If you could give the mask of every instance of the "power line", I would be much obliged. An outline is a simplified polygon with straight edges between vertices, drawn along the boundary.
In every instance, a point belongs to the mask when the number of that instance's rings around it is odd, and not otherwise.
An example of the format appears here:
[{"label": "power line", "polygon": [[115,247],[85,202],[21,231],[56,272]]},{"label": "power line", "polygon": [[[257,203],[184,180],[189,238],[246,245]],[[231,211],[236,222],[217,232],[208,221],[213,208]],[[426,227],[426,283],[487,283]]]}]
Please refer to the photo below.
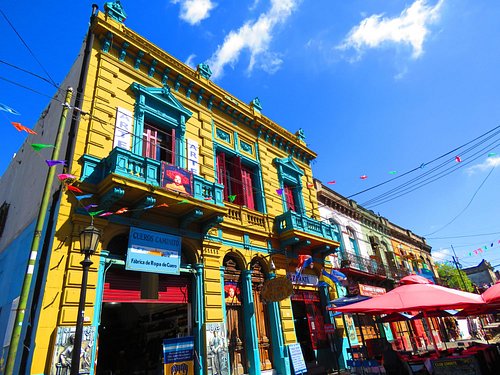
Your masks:
[{"label": "power line", "polygon": [[431,235],[436,233],[444,229],[454,222],[457,218],[461,216],[471,204],[481,188],[492,173],[495,168],[494,166],[476,190],[466,206],[450,221],[442,227],[435,231],[431,233],[430,233],[426,235]]},{"label": "power line", "polygon": [[[454,172],[458,169],[463,168],[470,164],[484,155],[485,152],[490,151],[499,145],[500,145],[500,140],[495,140],[496,144],[491,143],[485,147],[484,147],[471,156],[474,158],[468,160],[467,162],[463,162],[459,165],[450,167],[444,171],[437,174],[429,177],[424,180],[413,186],[408,187],[399,191],[396,190],[399,188],[394,189],[392,193],[384,193],[382,196],[375,198],[368,202],[361,203],[369,208],[378,206],[385,203],[389,202],[416,190],[449,175],[450,173]],[[405,184],[406,185],[418,179],[415,179]],[[386,199],[383,195],[389,195]]]},{"label": "power line", "polygon": [[499,128],[500,126],[496,127],[468,142],[452,150],[451,150],[444,154],[435,158],[429,162],[423,163],[419,166],[412,169],[398,176],[376,185],[346,197],[348,199],[358,195],[374,189],[380,186],[384,185],[397,179],[399,179],[415,171],[420,170],[424,167],[435,162],[440,159],[454,153],[465,146],[475,141],[489,133]]},{"label": "power line", "polygon": [[37,58],[31,49],[10,21],[4,12],[0,9],[0,12],[10,26],[30,53],[34,59],[42,69],[50,80],[52,85],[57,88],[59,88],[58,86],[47,71],[43,66],[41,63]]},{"label": "power line", "polygon": [[29,74],[46,82],[52,85],[53,83],[49,80],[41,76],[30,71],[13,64],[11,64],[3,60],[0,60],[0,63],[4,64],[13,68],[21,71],[25,73]]}]

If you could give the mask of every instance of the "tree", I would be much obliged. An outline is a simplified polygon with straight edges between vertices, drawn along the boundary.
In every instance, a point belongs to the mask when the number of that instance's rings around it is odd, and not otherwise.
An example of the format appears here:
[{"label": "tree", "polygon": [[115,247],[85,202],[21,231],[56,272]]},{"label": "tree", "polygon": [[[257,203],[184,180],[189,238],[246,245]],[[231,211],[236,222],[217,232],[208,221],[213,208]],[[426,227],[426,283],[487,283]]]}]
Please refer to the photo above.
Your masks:
[{"label": "tree", "polygon": [[445,263],[436,263],[438,268],[438,273],[440,278],[446,286],[456,289],[463,290],[470,292],[474,292],[474,288],[471,281],[465,273],[465,272],[461,270],[457,270],[456,266]]}]

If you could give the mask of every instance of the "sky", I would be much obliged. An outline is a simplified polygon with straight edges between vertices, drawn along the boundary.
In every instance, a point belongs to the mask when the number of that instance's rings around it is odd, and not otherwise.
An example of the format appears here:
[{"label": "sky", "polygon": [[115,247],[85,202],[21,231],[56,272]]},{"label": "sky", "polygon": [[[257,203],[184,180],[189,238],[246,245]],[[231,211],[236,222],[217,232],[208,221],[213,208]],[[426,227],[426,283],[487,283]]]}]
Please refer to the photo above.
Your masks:
[{"label": "sky", "polygon": [[[208,63],[213,73],[211,79],[232,95],[246,102],[259,98],[266,116],[294,134],[300,127],[305,132],[307,145],[319,155],[312,165],[314,176],[331,188],[398,225],[426,238],[436,261],[451,261],[453,247],[463,268],[477,265],[483,258],[500,267],[500,223],[499,219],[500,149],[500,2],[468,0],[270,0],[229,1],[219,0],[151,0],[147,2],[125,0],[121,2],[127,14],[126,25],[180,60],[193,67],[200,63]],[[32,128],[55,91],[54,84],[61,83],[77,56],[87,30],[92,1],[63,2],[50,0],[30,3],[6,0],[0,4],[0,101],[20,114],[1,111],[0,174],[4,173],[12,157],[28,134],[15,130],[11,121]]]}]

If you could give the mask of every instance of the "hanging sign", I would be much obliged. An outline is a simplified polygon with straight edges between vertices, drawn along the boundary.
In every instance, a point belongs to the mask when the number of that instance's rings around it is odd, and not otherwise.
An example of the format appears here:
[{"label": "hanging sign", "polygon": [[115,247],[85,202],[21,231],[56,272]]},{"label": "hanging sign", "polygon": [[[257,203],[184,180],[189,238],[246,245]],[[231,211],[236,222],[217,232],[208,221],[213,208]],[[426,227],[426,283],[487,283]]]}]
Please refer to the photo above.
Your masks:
[{"label": "hanging sign", "polygon": [[287,272],[287,278],[292,282],[290,283],[298,285],[317,286],[318,284],[318,278],[316,275],[306,274],[300,273],[302,274],[298,275],[294,272]]},{"label": "hanging sign", "polygon": [[171,339],[164,339],[163,342],[164,368],[164,375],[178,374],[189,375],[194,374],[194,336],[189,336],[187,337],[183,337]]},{"label": "hanging sign", "polygon": [[359,294],[363,296],[373,297],[381,295],[386,293],[386,289],[385,288],[369,285],[359,283]]},{"label": "hanging sign", "polygon": [[307,372],[307,368],[304,359],[300,344],[298,343],[288,344],[289,354],[290,352],[290,358],[293,366],[293,370],[295,374],[300,374],[305,373]]},{"label": "hanging sign", "polygon": [[180,275],[180,263],[181,237],[167,234],[159,232],[155,232],[139,228],[131,227],[130,232],[126,264],[126,270],[132,270],[146,272]]},{"label": "hanging sign", "polygon": [[131,150],[131,145],[132,123],[133,116],[131,112],[121,107],[117,107],[115,127],[113,147],[118,147],[122,148],[126,150]]},{"label": "hanging sign", "polygon": [[267,302],[277,302],[285,299],[291,296],[293,292],[293,286],[291,282],[287,277],[281,276],[273,279],[267,280],[264,283],[261,292],[261,299]]}]

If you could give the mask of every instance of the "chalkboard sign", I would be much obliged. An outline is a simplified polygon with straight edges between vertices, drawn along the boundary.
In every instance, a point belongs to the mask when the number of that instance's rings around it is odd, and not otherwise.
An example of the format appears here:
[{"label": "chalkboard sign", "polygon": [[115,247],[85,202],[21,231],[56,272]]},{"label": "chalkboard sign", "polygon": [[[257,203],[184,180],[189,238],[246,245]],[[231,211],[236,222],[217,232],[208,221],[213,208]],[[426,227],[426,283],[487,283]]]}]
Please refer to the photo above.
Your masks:
[{"label": "chalkboard sign", "polygon": [[299,343],[296,343],[288,345],[289,352],[293,367],[294,373],[295,374],[301,374],[307,372],[307,370],[302,351]]}]

